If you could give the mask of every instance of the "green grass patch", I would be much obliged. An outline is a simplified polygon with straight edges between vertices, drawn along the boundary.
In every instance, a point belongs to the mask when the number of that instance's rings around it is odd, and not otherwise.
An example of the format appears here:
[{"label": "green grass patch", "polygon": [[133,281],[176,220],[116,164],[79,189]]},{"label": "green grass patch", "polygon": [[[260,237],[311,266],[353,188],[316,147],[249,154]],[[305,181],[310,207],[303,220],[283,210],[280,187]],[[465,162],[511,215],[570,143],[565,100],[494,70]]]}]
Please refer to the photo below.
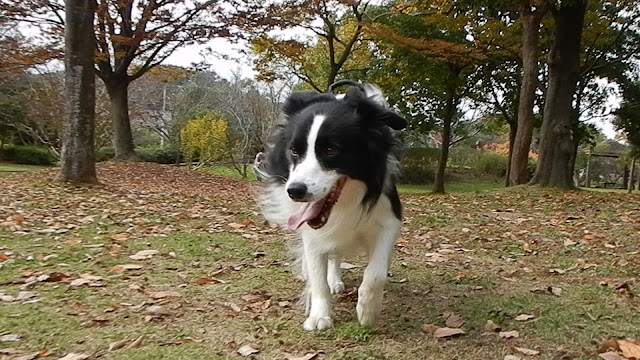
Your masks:
[{"label": "green grass patch", "polygon": [[[232,178],[237,179],[242,179],[242,175],[235,168],[228,166],[224,166],[218,165],[220,166],[205,166],[198,169],[200,171],[215,175],[223,176]],[[255,174],[254,174],[252,166],[248,166],[247,171],[247,180],[256,180]]]}]

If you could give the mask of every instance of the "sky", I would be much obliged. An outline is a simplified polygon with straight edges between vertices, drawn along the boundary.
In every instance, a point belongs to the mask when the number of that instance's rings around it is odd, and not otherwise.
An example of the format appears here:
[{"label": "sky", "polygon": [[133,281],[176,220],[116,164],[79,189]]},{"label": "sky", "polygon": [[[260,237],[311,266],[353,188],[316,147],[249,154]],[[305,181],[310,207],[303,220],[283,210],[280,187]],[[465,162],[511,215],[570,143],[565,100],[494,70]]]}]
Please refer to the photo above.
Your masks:
[{"label": "sky", "polygon": [[[200,63],[204,61],[210,65],[209,69],[215,72],[223,78],[230,79],[234,73],[238,73],[244,78],[253,78],[256,74],[252,67],[251,61],[247,55],[242,53],[242,50],[247,50],[246,45],[242,44],[233,44],[226,39],[215,39],[206,44],[200,45],[193,45],[178,49],[166,60],[167,64],[189,67],[194,63]],[[606,137],[611,139],[615,137],[617,133],[609,118],[597,118],[587,122],[592,123],[599,127]],[[607,107],[617,108],[620,101],[619,97],[612,95],[607,101]],[[208,53],[208,48],[212,49],[219,55]]]}]

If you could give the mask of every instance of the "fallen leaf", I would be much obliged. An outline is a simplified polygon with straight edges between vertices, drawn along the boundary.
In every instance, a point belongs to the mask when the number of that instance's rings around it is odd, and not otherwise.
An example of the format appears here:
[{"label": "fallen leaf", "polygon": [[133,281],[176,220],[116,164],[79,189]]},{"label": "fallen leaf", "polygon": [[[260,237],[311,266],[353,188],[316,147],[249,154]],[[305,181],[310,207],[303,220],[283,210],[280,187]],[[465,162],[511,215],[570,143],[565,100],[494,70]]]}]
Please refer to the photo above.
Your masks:
[{"label": "fallen leaf", "polygon": [[519,337],[519,332],[515,330],[511,331],[499,332],[499,337],[505,339],[515,338]]},{"label": "fallen leaf", "polygon": [[246,219],[242,222],[242,225],[247,226],[253,225],[254,223],[254,221],[248,218]]},{"label": "fallen leaf", "polygon": [[85,354],[70,353],[65,356],[61,358],[57,359],[60,360],[85,360],[89,358],[89,356]]},{"label": "fallen leaf", "polygon": [[109,272],[118,274],[122,273],[126,270],[134,270],[141,269],[143,266],[139,264],[125,264],[123,265],[117,265],[111,268]]},{"label": "fallen leaf", "polygon": [[627,358],[640,358],[640,345],[637,344],[633,342],[625,340],[617,340],[622,356],[623,356]]},{"label": "fallen leaf", "polygon": [[20,339],[21,338],[17,335],[13,334],[7,334],[0,336],[0,342],[18,342]]},{"label": "fallen leaf", "polygon": [[256,354],[260,351],[254,348],[249,345],[242,345],[237,351],[241,356],[245,357],[249,356],[253,354]]},{"label": "fallen leaf", "polygon": [[451,328],[446,327],[442,328],[438,328],[433,334],[434,337],[439,338],[447,338],[459,335],[465,334],[465,333],[462,329],[458,328]]},{"label": "fallen leaf", "polygon": [[114,311],[119,307],[115,305],[111,305],[106,308],[105,308],[104,312],[107,313],[109,313]]},{"label": "fallen leaf", "polygon": [[513,319],[516,321],[526,321],[535,318],[535,316],[530,314],[520,314]]},{"label": "fallen leaf", "polygon": [[242,311],[240,307],[236,304],[231,302],[229,303],[225,304],[234,311],[238,313]]},{"label": "fallen leaf", "polygon": [[421,326],[421,330],[431,335],[432,335],[436,332],[435,331],[439,329],[441,327],[431,324],[424,324]]},{"label": "fallen leaf", "polygon": [[126,233],[118,233],[120,234],[115,234],[110,237],[112,240],[117,241],[124,241],[128,239],[129,239],[130,235]]},{"label": "fallen leaf", "polygon": [[218,283],[225,284],[226,282],[222,280],[214,278],[205,278],[199,277],[194,279],[194,282],[200,285],[203,285],[211,283]]},{"label": "fallen leaf", "polygon": [[235,229],[238,229],[246,227],[246,225],[238,223],[229,223],[229,226]]},{"label": "fallen leaf", "polygon": [[172,291],[159,291],[161,292],[150,293],[149,296],[154,299],[161,299],[169,297],[181,297],[182,295],[181,293]]},{"label": "fallen leaf", "polygon": [[506,355],[504,358],[504,360],[521,360],[521,358],[517,356],[511,355]]},{"label": "fallen leaf", "polygon": [[21,353],[21,351],[14,348],[0,348],[0,355],[15,355]]},{"label": "fallen leaf", "polygon": [[74,288],[80,287],[80,286],[89,284],[91,281],[87,279],[78,278],[70,282],[69,287]]},{"label": "fallen leaf", "polygon": [[502,328],[494,322],[492,320],[488,320],[484,327],[485,331],[490,332],[497,332],[501,331]]},{"label": "fallen leaf", "polygon": [[603,353],[599,354],[599,357],[605,360],[626,360],[625,358],[621,356],[616,352],[605,352],[607,353]]},{"label": "fallen leaf", "polygon": [[286,360],[310,360],[315,359],[318,355],[318,353],[307,353],[306,355],[299,357],[286,356],[285,359]]},{"label": "fallen leaf", "polygon": [[159,251],[155,250],[142,250],[133,255],[131,255],[128,257],[134,260],[143,260],[150,259],[155,255],[159,254]]},{"label": "fallen leaf", "polygon": [[1,262],[5,261],[9,259],[9,257],[2,253],[0,253],[0,262]]},{"label": "fallen leaf", "polygon": [[540,351],[535,350],[531,349],[524,348],[518,347],[514,347],[515,350],[520,353],[527,356],[534,356],[540,354]]},{"label": "fallen leaf", "polygon": [[155,305],[148,307],[146,311],[151,314],[161,316],[166,316],[171,315],[171,312],[163,307],[164,306],[156,305]]},{"label": "fallen leaf", "polygon": [[446,318],[446,326],[450,328],[457,328],[461,327],[464,323],[464,320],[457,314],[452,314]]},{"label": "fallen leaf", "polygon": [[127,347],[128,349],[137,348],[141,346],[144,338],[144,335],[141,335],[130,344]]},{"label": "fallen leaf", "polygon": [[108,351],[114,351],[122,348],[128,343],[128,339],[122,339],[122,340],[114,342],[112,342],[109,344]]},{"label": "fallen leaf", "polygon": [[561,296],[563,291],[561,288],[555,287],[549,287],[548,290],[550,293],[556,296]]},{"label": "fallen leaf", "polygon": [[17,357],[13,358],[13,360],[32,360],[37,358],[40,357],[40,352],[35,352],[37,353],[34,353]]}]

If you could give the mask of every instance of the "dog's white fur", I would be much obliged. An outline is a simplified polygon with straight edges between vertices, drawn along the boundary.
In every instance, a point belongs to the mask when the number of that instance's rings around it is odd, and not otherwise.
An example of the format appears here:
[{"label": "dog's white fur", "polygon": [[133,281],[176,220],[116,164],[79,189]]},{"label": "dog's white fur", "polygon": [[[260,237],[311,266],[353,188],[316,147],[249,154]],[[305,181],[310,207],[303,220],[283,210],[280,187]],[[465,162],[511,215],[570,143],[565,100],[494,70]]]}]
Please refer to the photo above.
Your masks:
[{"label": "dog's white fur", "polygon": [[[369,258],[362,282],[358,290],[357,315],[360,323],[365,326],[372,326],[381,312],[384,287],[395,241],[400,233],[401,221],[394,216],[390,200],[386,195],[382,194],[371,210],[362,206],[362,200],[366,192],[366,185],[361,181],[348,178],[326,224],[318,229],[313,229],[305,224],[297,230],[302,242],[301,257],[302,272],[307,281],[306,291],[307,317],[303,324],[304,329],[310,331],[327,329],[333,326],[331,299],[331,294],[338,293],[344,290],[345,286],[341,279],[340,263],[342,258],[361,249],[365,250]],[[322,169],[315,156],[314,149],[316,135],[325,117],[318,115],[314,119],[307,141],[307,154],[297,166],[292,166],[289,179],[286,184],[271,185],[267,187],[267,194],[262,198],[263,211],[268,220],[286,226],[288,218],[303,205],[291,200],[287,194],[286,187],[293,182],[301,182],[305,183],[313,197],[312,201],[325,197],[330,191],[341,175],[334,171]],[[394,162],[389,164],[390,174],[398,164],[394,157]],[[385,186],[391,186],[390,178]]]}]

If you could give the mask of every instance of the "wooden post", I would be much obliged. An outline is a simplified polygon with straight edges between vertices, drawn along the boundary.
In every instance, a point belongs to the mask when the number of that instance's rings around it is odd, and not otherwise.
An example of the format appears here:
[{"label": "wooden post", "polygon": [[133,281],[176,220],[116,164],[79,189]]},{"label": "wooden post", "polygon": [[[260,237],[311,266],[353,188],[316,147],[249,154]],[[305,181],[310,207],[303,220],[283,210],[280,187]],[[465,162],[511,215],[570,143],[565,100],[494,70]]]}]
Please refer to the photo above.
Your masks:
[{"label": "wooden post", "polygon": [[630,166],[629,175],[629,180],[627,189],[627,193],[632,193],[634,182],[634,174],[636,163],[636,159],[632,157],[632,161]]},{"label": "wooden post", "polygon": [[590,188],[591,187],[590,170],[591,152],[589,152],[588,157],[586,169],[586,173],[585,186],[586,188]]}]

